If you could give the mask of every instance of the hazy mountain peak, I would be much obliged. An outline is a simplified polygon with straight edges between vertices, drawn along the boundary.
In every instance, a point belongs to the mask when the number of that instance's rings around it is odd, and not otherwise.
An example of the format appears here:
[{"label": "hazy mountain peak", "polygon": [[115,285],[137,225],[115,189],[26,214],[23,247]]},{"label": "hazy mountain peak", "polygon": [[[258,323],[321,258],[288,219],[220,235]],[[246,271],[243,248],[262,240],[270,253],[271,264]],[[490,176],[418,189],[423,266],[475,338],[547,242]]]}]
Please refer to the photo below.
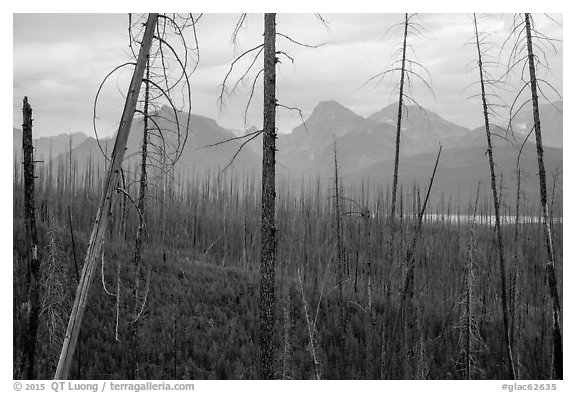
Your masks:
[{"label": "hazy mountain peak", "polygon": [[326,101],[320,101],[314,109],[309,119],[314,117],[318,117],[333,120],[339,120],[343,118],[356,118],[361,117],[354,112],[336,101],[332,100]]},{"label": "hazy mountain peak", "polygon": [[[401,131],[434,143],[441,142],[446,142],[450,143],[452,138],[466,137],[470,130],[466,128],[445,120],[441,116],[434,112],[416,105],[406,105],[403,110],[402,119]],[[388,124],[395,127],[397,123],[398,109],[398,101],[385,107],[381,110],[369,116],[368,119],[381,124]]]},{"label": "hazy mountain peak", "polygon": [[326,135],[339,137],[351,132],[362,131],[365,127],[364,125],[357,127],[367,120],[358,115],[348,108],[333,100],[319,102],[312,112],[312,114],[306,119],[305,123],[295,128],[292,132],[296,135],[318,137],[324,139]]},{"label": "hazy mountain peak", "polygon": [[[411,118],[425,118],[430,121],[440,121],[447,122],[441,116],[436,113],[416,105],[403,105],[403,120],[410,121]],[[370,115],[368,119],[381,123],[396,124],[398,113],[398,101],[386,106],[381,110]]]},{"label": "hazy mountain peak", "polygon": [[[184,133],[187,125],[189,128],[189,134],[201,132],[212,132],[220,134],[224,130],[227,136],[229,134],[235,135],[234,130],[227,130],[222,128],[214,119],[204,116],[192,113],[189,113],[184,110],[180,110],[176,107],[176,113],[178,121],[178,126],[183,134]],[[160,125],[163,127],[172,128],[176,128],[175,113],[174,109],[170,105],[164,104],[156,114],[165,122]]]},{"label": "hazy mountain peak", "polygon": [[314,111],[338,110],[350,110],[338,102],[334,100],[326,100],[325,101],[321,101],[315,106]]},{"label": "hazy mountain peak", "polygon": [[[34,153],[37,159],[51,158],[63,153],[69,151],[70,147],[74,148],[78,146],[86,140],[88,136],[81,132],[61,133],[57,135],[35,137],[33,129],[33,141],[35,150]],[[13,142],[14,154],[17,155],[21,154],[22,144],[22,130],[13,127]]]}]

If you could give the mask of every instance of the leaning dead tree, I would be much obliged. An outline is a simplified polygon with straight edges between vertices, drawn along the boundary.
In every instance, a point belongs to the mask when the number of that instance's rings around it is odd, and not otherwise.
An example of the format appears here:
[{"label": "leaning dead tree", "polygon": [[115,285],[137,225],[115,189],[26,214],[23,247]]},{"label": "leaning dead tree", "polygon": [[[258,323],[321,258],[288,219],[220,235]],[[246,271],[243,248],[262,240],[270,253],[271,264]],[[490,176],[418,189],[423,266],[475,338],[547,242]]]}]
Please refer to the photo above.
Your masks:
[{"label": "leaning dead tree", "polygon": [[[162,189],[162,198],[165,194],[166,179],[172,174],[174,167],[186,144],[191,115],[191,91],[189,78],[198,65],[199,55],[198,41],[196,37],[196,24],[202,15],[196,17],[191,14],[160,14],[151,50],[148,56],[144,81],[144,98],[136,112],[140,114],[139,123],[142,127],[142,139],[140,152],[139,179],[135,179],[133,183],[137,183],[138,191],[133,204],[138,216],[138,226],[136,231],[133,263],[135,283],[132,293],[133,302],[132,311],[128,321],[129,331],[129,357],[135,368],[129,370],[129,378],[136,378],[138,348],[137,332],[139,319],[143,315],[149,294],[152,265],[148,266],[147,279],[143,276],[144,240],[148,233],[146,222],[146,202],[148,198],[148,191],[159,179]],[[129,19],[130,47],[144,33],[138,27],[140,18],[130,14]],[[194,45],[189,47],[184,34],[188,30],[192,30]],[[165,240],[166,225],[162,229],[162,239]],[[162,253],[165,260],[165,241],[162,245]],[[162,200],[162,213],[164,213],[164,201]],[[129,185],[125,191],[129,193]],[[161,222],[165,224],[165,216]]]},{"label": "leaning dead tree", "polygon": [[[146,57],[143,98],[136,106],[135,112],[142,116],[135,119],[136,133],[142,128],[142,139],[140,151],[131,151],[124,159],[128,168],[140,157],[140,162],[135,167],[140,169],[132,172],[128,169],[121,168],[121,185],[116,189],[122,196],[122,204],[117,211],[110,210],[111,214],[119,213],[120,221],[119,230],[123,230],[128,211],[133,208],[138,216],[138,225],[135,238],[133,266],[134,286],[132,290],[132,311],[127,317],[129,347],[128,356],[136,367],[128,370],[128,376],[133,379],[137,370],[138,343],[136,339],[139,319],[143,315],[149,294],[152,267],[149,263],[146,280],[143,275],[145,256],[144,251],[145,237],[149,235],[146,223],[146,202],[148,198],[148,190],[153,187],[160,187],[161,225],[155,226],[162,234],[162,255],[165,263],[166,216],[164,206],[168,178],[173,176],[173,169],[186,144],[191,116],[191,90],[189,78],[196,69],[199,59],[199,50],[196,32],[196,24],[202,15],[196,16],[189,14],[159,14],[149,52]],[[124,67],[136,64],[139,55],[135,51],[138,42],[141,42],[146,31],[147,14],[140,15],[128,14],[128,27],[129,45],[134,59],[134,63],[125,63],[113,69],[104,79],[99,88],[94,101],[94,130],[98,143],[100,142],[96,125],[98,103],[100,94],[109,78]],[[117,306],[116,325],[116,340],[120,339],[121,326],[126,318],[120,318]],[[192,29],[193,45],[189,46],[184,33]],[[106,291],[120,303],[120,289],[115,293]],[[112,160],[102,151],[107,163]],[[132,142],[129,149],[136,149],[136,143]],[[136,191],[131,190],[132,185],[138,186]],[[121,282],[117,276],[118,289]]]},{"label": "leaning dead tree", "polygon": [[27,264],[26,281],[28,292],[25,307],[25,321],[26,325],[24,339],[24,350],[23,375],[25,379],[35,379],[35,365],[36,339],[38,328],[38,319],[40,306],[39,295],[40,262],[38,256],[38,238],[37,234],[36,221],[34,197],[34,161],[32,131],[32,109],[26,96],[23,101],[23,136],[22,141],[24,165],[24,212],[26,228],[26,233],[28,241],[27,250]]},{"label": "leaning dead tree", "polygon": [[[563,379],[562,317],[562,313],[557,281],[554,250],[552,238],[551,221],[548,198],[546,173],[542,137],[542,127],[539,110],[539,100],[542,96],[546,101],[551,102],[548,96],[550,92],[561,99],[560,93],[546,80],[538,76],[538,69],[549,69],[547,52],[557,52],[556,45],[562,41],[551,37],[536,28],[533,15],[529,13],[514,15],[512,31],[503,46],[512,45],[510,52],[507,69],[504,77],[508,78],[518,69],[522,84],[510,110],[510,125],[516,115],[527,105],[532,105],[533,121],[533,129],[535,136],[540,192],[540,201],[542,212],[544,235],[547,253],[546,270],[546,280],[551,301],[551,309],[553,330],[552,337],[553,348],[552,373],[553,379]],[[523,94],[527,91],[527,99]]]},{"label": "leaning dead tree", "polygon": [[507,282],[506,265],[500,214],[500,203],[496,179],[492,135],[490,129],[491,125],[490,120],[490,106],[488,99],[487,87],[495,84],[488,76],[483,63],[484,54],[482,44],[486,36],[479,33],[476,13],[473,17],[474,23],[474,33],[475,45],[477,52],[477,62],[479,75],[480,91],[484,123],[487,141],[487,152],[490,170],[490,177],[495,220],[495,227],[499,260],[501,288],[501,300],[503,320],[503,331],[505,339],[507,358],[509,369],[509,379],[516,379],[516,373],[513,359],[510,335],[509,316]]},{"label": "leaning dead tree", "polygon": [[[442,150],[442,145],[440,145],[423,203],[418,213],[412,238],[406,251],[404,260],[406,267],[406,272],[404,276],[400,291],[400,298],[390,336],[391,337],[395,336],[398,323],[402,316],[405,327],[409,335],[414,335],[415,331],[421,329],[416,315],[415,292],[414,287],[416,263],[416,247],[421,236],[424,217],[440,159]],[[402,369],[403,373],[409,373],[409,367],[414,365],[413,359],[409,359],[408,353],[402,355]],[[392,351],[389,351],[387,365],[389,378],[391,373],[392,363]],[[383,369],[386,363],[382,363],[381,373],[385,372]],[[405,379],[411,376],[404,375]],[[383,380],[384,375],[381,375]],[[385,356],[383,352],[382,357]]]},{"label": "leaning dead tree", "polygon": [[93,226],[84,265],[69,320],[59,361],[54,379],[67,379],[68,377],[79,334],[90,289],[96,269],[109,219],[108,213],[110,205],[114,205],[116,190],[120,182],[122,164],[130,130],[139,95],[148,56],[151,47],[155,29],[158,21],[158,13],[150,13],[148,17],[138,56],[136,65],[129,88],[113,151],[109,170],[105,180],[103,192],[100,201],[95,222]]}]

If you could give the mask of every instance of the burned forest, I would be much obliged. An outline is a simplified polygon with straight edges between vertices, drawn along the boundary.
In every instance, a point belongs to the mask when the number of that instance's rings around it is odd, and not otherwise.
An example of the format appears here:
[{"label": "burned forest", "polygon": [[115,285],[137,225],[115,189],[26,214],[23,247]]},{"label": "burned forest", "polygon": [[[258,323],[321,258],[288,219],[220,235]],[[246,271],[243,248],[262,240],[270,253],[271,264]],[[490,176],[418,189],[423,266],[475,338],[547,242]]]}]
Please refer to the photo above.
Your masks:
[{"label": "burned forest", "polygon": [[[324,380],[563,380],[563,155],[562,14],[253,14],[147,13],[137,14],[14,14],[13,177],[13,378],[25,380]],[[42,40],[52,52],[40,62]],[[82,24],[82,32],[70,35],[67,28]],[[101,40],[98,45],[86,45],[97,33]]]}]

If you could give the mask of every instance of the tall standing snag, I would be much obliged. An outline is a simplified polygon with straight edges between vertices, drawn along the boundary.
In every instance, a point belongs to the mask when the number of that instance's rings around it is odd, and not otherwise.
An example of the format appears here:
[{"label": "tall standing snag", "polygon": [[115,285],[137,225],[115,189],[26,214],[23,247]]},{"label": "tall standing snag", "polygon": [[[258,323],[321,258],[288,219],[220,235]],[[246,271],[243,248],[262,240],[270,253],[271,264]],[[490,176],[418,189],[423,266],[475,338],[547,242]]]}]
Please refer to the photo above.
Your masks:
[{"label": "tall standing snag", "polygon": [[[391,199],[391,206],[389,214],[390,222],[390,235],[387,241],[387,247],[391,267],[398,258],[397,251],[397,240],[396,235],[397,229],[401,229],[396,222],[396,212],[398,192],[399,168],[399,160],[401,140],[402,125],[403,121],[407,114],[407,108],[405,102],[411,102],[421,108],[414,98],[409,94],[412,84],[411,78],[415,78],[419,80],[432,92],[431,84],[421,74],[422,71],[429,77],[429,73],[423,65],[416,61],[411,59],[408,52],[408,48],[412,46],[408,42],[408,36],[412,34],[419,36],[424,28],[414,20],[418,15],[405,13],[402,22],[393,27],[401,27],[402,33],[402,40],[401,45],[397,52],[399,53],[400,59],[392,63],[392,67],[374,76],[369,80],[382,79],[392,73],[399,72],[400,76],[398,84],[399,96],[396,122],[394,166]],[[384,378],[385,368],[385,355],[387,343],[386,336],[387,332],[383,324],[382,333],[381,362],[380,373],[381,378]],[[387,305],[390,300],[390,293],[387,289],[385,296]],[[391,288],[390,276],[388,276],[385,288]]]},{"label": "tall standing snag", "polygon": [[273,379],[273,360],[274,354],[272,342],[274,332],[275,298],[275,271],[277,244],[277,240],[275,224],[275,173],[276,131],[275,127],[276,105],[275,91],[276,85],[276,54],[275,45],[276,29],[275,14],[269,12],[265,15],[264,42],[264,98],[262,184],[261,250],[261,263],[260,272],[261,276],[260,297],[260,357],[261,379]]},{"label": "tall standing snag", "polygon": [[516,379],[516,374],[513,360],[510,335],[509,322],[508,294],[506,285],[507,277],[504,255],[503,236],[501,227],[500,212],[500,204],[496,182],[495,167],[493,155],[493,149],[489,117],[489,108],[485,86],[485,71],[483,67],[481,45],[477,25],[476,15],[474,13],[474,22],[476,46],[478,58],[478,64],[482,103],[484,122],[487,141],[487,149],[490,171],[491,185],[493,200],[495,220],[495,226],[499,258],[500,271],[502,307],[505,342],[509,367],[509,375],[510,379]]},{"label": "tall standing snag", "polygon": [[[394,263],[395,254],[396,232],[396,223],[395,219],[396,211],[396,205],[398,181],[399,165],[400,143],[402,123],[402,111],[404,103],[404,88],[406,64],[406,49],[409,20],[407,12],[405,14],[403,38],[400,81],[399,90],[399,96],[397,120],[397,125],[395,145],[394,168],[392,194],[392,202],[390,215],[391,223],[390,244],[389,248],[390,252],[390,264]],[[385,346],[384,334],[385,330],[383,324],[382,337],[382,356],[384,356],[384,344]]]},{"label": "tall standing snag", "polygon": [[[414,300],[415,292],[414,287],[416,263],[415,257],[416,247],[422,233],[423,221],[424,216],[440,159],[442,150],[442,145],[440,144],[424,201],[418,215],[413,236],[405,255],[405,259],[406,271],[401,289],[400,300],[392,329],[392,336],[394,336],[399,317],[402,315],[404,319],[405,328],[410,337],[414,337],[419,322],[416,313],[416,305]],[[413,357],[406,348],[402,348],[404,352],[403,357],[402,371],[404,374],[413,372],[410,368],[414,362]],[[388,365],[390,368],[392,363],[389,359]]]},{"label": "tall standing snag", "polygon": [[[263,129],[248,133],[243,136],[230,138],[205,147],[215,146],[235,140],[245,139],[223,171],[230,167],[244,146],[263,133],[261,215],[261,248],[260,275],[261,273],[259,314],[260,324],[260,347],[259,376],[263,379],[274,379],[274,350],[272,343],[274,335],[275,315],[275,268],[278,243],[275,222],[275,201],[276,195],[275,182],[276,124],[275,126],[276,108],[282,108],[298,112],[303,121],[299,108],[283,105],[276,100],[276,64],[280,62],[278,57],[283,56],[293,62],[293,58],[283,51],[276,49],[276,36],[281,37],[294,44],[305,47],[314,48],[321,46],[303,44],[276,30],[276,14],[267,12],[264,16],[264,43],[255,46],[239,55],[232,61],[221,86],[219,98],[221,105],[227,92],[227,84],[235,67],[241,59],[253,56],[248,66],[231,89],[232,94],[242,84],[247,81],[259,57],[263,54],[263,67],[256,72],[251,83],[251,87],[244,113],[244,123],[247,124],[247,113],[253,98],[256,84],[260,76],[264,78]],[[235,42],[239,30],[246,20],[246,14],[242,14],[231,38]],[[321,17],[317,15],[321,21],[325,22]]]},{"label": "tall standing snag", "polygon": [[547,282],[552,300],[553,312],[553,344],[554,356],[553,360],[554,370],[554,379],[563,379],[563,359],[562,338],[560,317],[561,315],[561,308],[557,286],[554,255],[553,250],[549,211],[547,199],[547,188],[546,175],[543,157],[543,153],[540,116],[539,117],[538,89],[532,41],[531,14],[525,13],[526,42],[527,46],[532,101],[533,107],[534,129],[535,133],[540,185],[540,193],[544,227],[545,233],[545,240],[548,260],[546,264],[546,268]]},{"label": "tall standing snag", "polygon": [[394,222],[396,207],[398,179],[399,155],[400,149],[400,142],[402,122],[402,115],[404,92],[404,84],[406,65],[406,51],[409,20],[407,12],[405,15],[403,39],[402,51],[400,83],[399,88],[399,99],[398,108],[397,125],[395,145],[394,171],[393,180],[391,214],[392,225]]},{"label": "tall standing snag", "polygon": [[131,360],[131,367],[129,371],[129,375],[133,380],[136,375],[136,371],[133,366],[135,362],[133,360],[138,347],[137,338],[137,325],[139,314],[138,305],[142,251],[142,241],[144,233],[145,219],[145,203],[147,184],[147,173],[146,169],[147,162],[148,128],[149,86],[150,70],[149,57],[147,56],[144,103],[143,131],[143,135],[141,151],[141,171],[139,183],[138,209],[139,217],[138,226],[136,234],[134,257],[135,281],[135,285],[133,290],[134,308],[134,319],[130,325],[130,342],[129,357]]},{"label": "tall standing snag", "polygon": [[111,165],[104,184],[103,193],[99,205],[95,222],[91,234],[84,265],[69,320],[59,361],[54,379],[67,379],[77,341],[90,288],[100,255],[109,217],[109,206],[113,205],[115,192],[120,181],[120,171],[135,110],[146,66],[147,57],[150,50],[158,17],[158,13],[149,13],[135,69],[128,92],[117,136],[111,158]]},{"label": "tall standing snag", "polygon": [[22,141],[23,147],[24,169],[24,201],[26,233],[29,244],[27,248],[27,271],[26,280],[28,288],[27,303],[26,328],[24,342],[24,357],[23,372],[26,379],[35,379],[34,365],[35,361],[34,358],[36,346],[36,338],[38,327],[39,303],[39,272],[40,264],[37,253],[37,244],[38,242],[35,215],[34,194],[34,166],[32,132],[32,109],[28,102],[27,96],[23,98],[23,137]]}]

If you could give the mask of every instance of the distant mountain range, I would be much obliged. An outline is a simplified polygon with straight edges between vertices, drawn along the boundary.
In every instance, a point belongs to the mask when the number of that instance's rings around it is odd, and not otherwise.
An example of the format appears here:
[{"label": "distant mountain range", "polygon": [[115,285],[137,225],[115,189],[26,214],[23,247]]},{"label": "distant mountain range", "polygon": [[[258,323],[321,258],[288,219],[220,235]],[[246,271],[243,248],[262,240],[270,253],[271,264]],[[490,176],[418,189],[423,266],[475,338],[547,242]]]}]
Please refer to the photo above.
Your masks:
[{"label": "distant mountain range", "polygon": [[[295,175],[310,172],[310,167],[323,175],[330,175],[333,171],[334,143],[337,148],[338,158],[344,173],[351,173],[366,169],[380,162],[394,158],[396,133],[397,103],[390,105],[366,118],[360,116],[334,101],[320,102],[307,120],[290,134],[279,136],[279,161]],[[441,142],[445,148],[465,146],[472,135],[470,130],[445,120],[435,113],[413,106],[408,106],[404,114],[406,116],[402,123],[400,155],[406,157],[436,150]]]},{"label": "distant mountain range", "polygon": [[[226,143],[217,143],[236,137],[234,133],[219,126],[214,119],[192,114],[188,120],[188,113],[179,112],[177,120],[171,108],[163,107],[154,117],[165,138],[164,144],[155,136],[150,136],[150,145],[148,149],[153,165],[158,165],[160,158],[159,151],[164,148],[168,153],[169,157],[174,158],[177,151],[182,150],[176,166],[185,173],[202,173],[209,169],[215,170],[224,168],[240,148],[242,140],[232,140]],[[85,170],[89,159],[92,165],[99,165],[103,166],[105,161],[102,151],[109,157],[113,149],[115,136],[97,139],[93,137],[89,137],[81,133],[71,134],[72,140],[71,156],[77,161],[79,174]],[[41,157],[45,160],[50,158],[54,161],[63,160],[68,163],[70,152],[69,135],[64,134],[54,137],[35,139],[35,158]],[[133,166],[139,159],[143,133],[143,117],[134,118],[125,153],[125,166]],[[261,161],[252,149],[246,148],[241,150],[234,160],[233,164],[236,169],[243,168],[249,170],[256,168]],[[21,157],[22,143],[22,131],[14,128],[14,154]],[[177,129],[184,130],[188,121],[190,132],[186,133],[182,131],[179,139],[177,135]],[[181,150],[178,146],[185,146]],[[205,146],[216,145],[211,147]]]},{"label": "distant mountain range", "polygon": [[[333,101],[319,103],[304,124],[294,129],[291,134],[280,136],[278,158],[281,165],[279,173],[288,173],[294,176],[319,175],[328,181],[334,176],[334,144],[336,148],[340,174],[351,187],[358,187],[363,180],[383,185],[392,183],[398,104],[392,104],[365,118]],[[415,183],[424,188],[428,183],[440,142],[443,150],[430,203],[438,204],[444,193],[447,203],[450,196],[454,199],[459,195],[462,203],[473,200],[479,181],[483,191],[489,195],[489,167],[486,152],[486,137],[485,126],[471,130],[447,121],[434,112],[415,106],[407,106],[402,124],[399,172],[400,182],[409,187]],[[516,188],[516,164],[520,146],[532,126],[530,109],[517,114],[512,125],[512,131],[504,127],[491,127],[495,161],[504,200],[513,200]],[[562,192],[562,102],[542,106],[540,112],[545,150],[544,154],[550,188],[556,176],[556,192]],[[522,192],[527,201],[539,201],[539,188],[536,151],[532,134],[524,147],[520,162],[522,170]],[[556,205],[561,206],[561,199]]]},{"label": "distant mountain range", "polygon": [[[75,148],[88,138],[84,133],[76,132],[77,133],[66,134],[62,134],[55,136],[45,137],[41,137],[34,140],[35,155],[35,159],[39,160],[50,159],[69,151],[70,147]],[[17,157],[22,157],[22,130],[13,128],[13,154]]]},{"label": "distant mountain range", "polygon": [[[303,124],[293,129],[290,134],[279,134],[277,143],[278,175],[295,179],[318,176],[328,182],[333,176],[335,145],[340,171],[345,183],[357,184],[362,180],[383,184],[390,183],[392,178],[398,104],[392,104],[365,118],[334,101],[324,101],[319,103]],[[401,141],[400,179],[404,184],[427,183],[439,144],[444,147],[434,188],[456,198],[458,192],[464,201],[475,193],[478,183],[489,184],[485,128],[481,127],[471,130],[450,122],[433,112],[416,106],[407,106],[402,124]],[[235,171],[259,173],[261,165],[261,138],[240,149],[246,139],[238,139],[238,132],[222,128],[212,119],[197,115],[190,115],[190,131],[177,168],[183,175],[221,169],[228,165],[234,155],[238,152],[233,165]],[[528,109],[517,114],[512,125],[513,133],[493,127],[496,169],[502,176],[503,192],[506,196],[514,188],[514,177],[518,147],[532,128],[532,111]],[[78,163],[80,172],[85,169],[87,158],[91,156],[92,164],[103,165],[104,161],[96,140],[81,133],[36,139],[36,157],[68,160],[71,146],[72,155]],[[557,174],[557,189],[562,190],[562,102],[540,106],[547,172]],[[532,134],[525,147],[521,162],[525,172],[523,190],[528,198],[538,200],[538,188],[535,150]],[[164,107],[157,114],[157,121],[164,132],[169,151],[184,140],[176,138],[176,120],[171,109]],[[126,154],[127,166],[136,165],[141,144],[143,122],[141,117],[134,120]],[[14,129],[14,155],[21,155],[21,130]],[[100,140],[101,149],[110,153],[114,142],[113,137]],[[181,129],[186,123],[188,115],[182,112],[177,115]],[[160,141],[152,139],[153,144],[158,147]],[[254,126],[245,133],[257,131]]]}]

